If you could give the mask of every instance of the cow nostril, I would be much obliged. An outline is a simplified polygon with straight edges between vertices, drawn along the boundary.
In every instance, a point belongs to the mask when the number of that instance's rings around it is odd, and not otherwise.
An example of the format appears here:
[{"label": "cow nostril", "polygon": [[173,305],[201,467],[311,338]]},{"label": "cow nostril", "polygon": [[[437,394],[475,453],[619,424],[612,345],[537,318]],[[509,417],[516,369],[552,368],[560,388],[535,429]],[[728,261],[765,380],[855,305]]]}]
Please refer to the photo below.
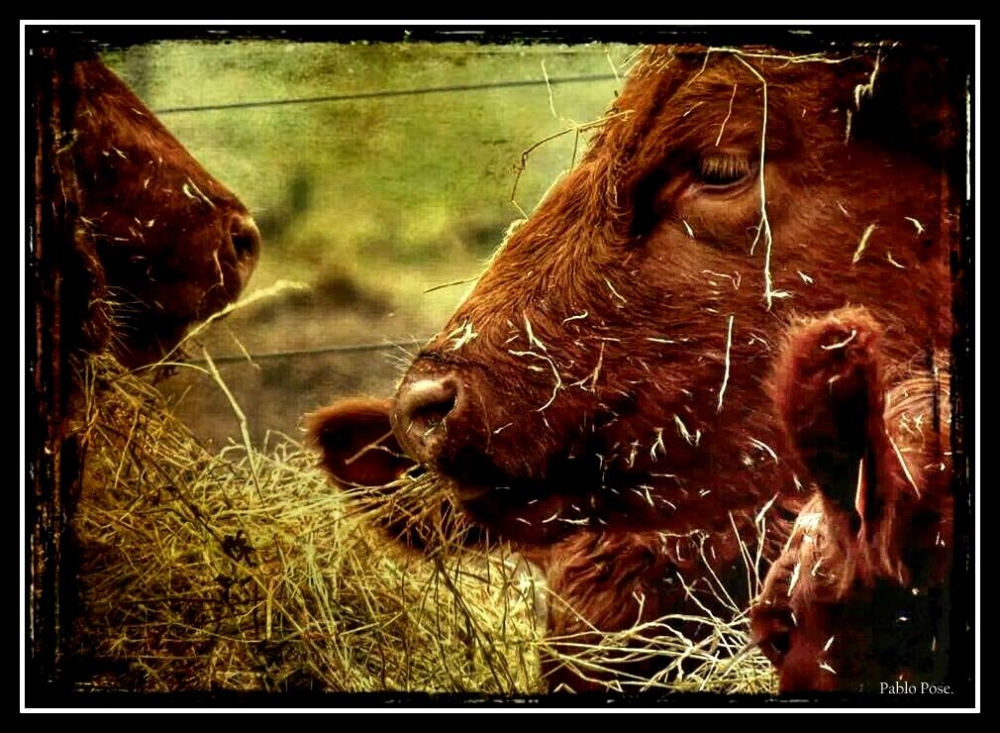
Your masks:
[{"label": "cow nostril", "polygon": [[455,405],[454,398],[440,403],[423,406],[420,410],[411,414],[410,419],[411,424],[416,423],[424,431],[420,437],[426,437],[432,432],[440,427]]},{"label": "cow nostril", "polygon": [[455,378],[450,376],[436,379],[422,379],[406,383],[399,390],[393,415],[393,424],[397,439],[412,457],[424,463],[433,457],[433,449],[445,432],[445,420],[454,410],[460,398],[460,385]]},{"label": "cow nostril", "polygon": [[251,217],[244,215],[235,215],[230,226],[230,236],[237,258],[242,262],[255,263],[259,256],[261,245],[261,236],[257,226]]}]

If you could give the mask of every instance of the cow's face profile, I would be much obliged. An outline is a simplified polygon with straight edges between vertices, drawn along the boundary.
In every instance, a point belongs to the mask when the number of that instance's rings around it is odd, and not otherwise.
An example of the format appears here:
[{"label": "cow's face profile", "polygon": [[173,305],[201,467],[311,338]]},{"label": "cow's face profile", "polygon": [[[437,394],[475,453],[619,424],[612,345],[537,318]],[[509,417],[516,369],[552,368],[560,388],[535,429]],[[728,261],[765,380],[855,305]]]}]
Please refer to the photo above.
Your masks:
[{"label": "cow's face profile", "polygon": [[154,361],[176,346],[192,324],[215,313],[238,297],[254,270],[260,251],[260,233],[242,202],[204,169],[124,82],[95,56],[82,54],[70,64],[62,54],[39,51],[39,84],[52,82],[71,123],[61,136],[71,159],[79,213],[75,237],[94,284],[89,306],[95,317],[110,320],[111,347],[124,364],[134,366]]},{"label": "cow's face profile", "polygon": [[[806,430],[823,441],[809,448],[786,439],[790,416],[856,415],[854,399],[826,401],[838,392],[822,374],[799,372],[793,381],[812,386],[805,398],[780,394],[778,362],[797,323],[863,314],[874,339],[848,333],[806,351],[820,357],[849,343],[879,343],[877,394],[864,414],[881,418],[881,386],[935,384],[935,368],[947,369],[954,335],[952,257],[960,250],[965,78],[938,48],[886,44],[846,46],[806,55],[767,49],[651,48],[637,64],[582,161],[558,183],[528,219],[513,229],[448,323],[417,353],[392,398],[343,400],[311,415],[308,430],[337,486],[380,487],[348,495],[395,502],[412,483],[393,481],[420,463],[451,490],[439,500],[450,516],[455,501],[487,536],[509,538],[542,567],[554,598],[547,623],[554,650],[567,633],[569,655],[584,640],[675,614],[717,613],[696,594],[716,582],[743,605],[756,593],[743,552],[756,542],[763,567],[776,558],[755,616],[755,638],[779,668],[785,690],[836,687],[815,673],[819,663],[839,664],[846,679],[857,679],[853,651],[878,657],[879,671],[901,668],[890,649],[901,638],[888,626],[877,644],[852,633],[874,598],[894,602],[913,589],[908,573],[926,574],[920,589],[945,587],[923,566],[948,566],[936,543],[951,530],[947,500],[914,510],[892,445],[877,431]],[[830,543],[822,551],[809,544],[803,518],[791,529],[789,518],[835,470],[856,480],[857,447],[877,453],[884,472],[867,482],[899,500],[871,502],[866,511],[879,531],[858,541],[850,511],[824,512]],[[928,463],[938,465],[948,438],[934,388],[920,388],[906,418],[925,423]],[[663,670],[663,662],[626,649],[597,676],[646,681]],[[845,571],[811,596],[787,593],[798,570],[821,557]],[[543,654],[542,667],[551,685],[604,690],[603,680],[584,679],[556,655]],[[398,541],[420,550],[427,532],[394,519],[383,525]],[[925,483],[933,497],[950,491],[951,472],[939,467]],[[900,552],[901,543],[929,544],[924,557]],[[687,638],[704,638],[705,628],[695,620]],[[930,472],[908,474],[918,488]],[[897,436],[900,451],[919,449]],[[795,628],[796,603],[806,623]]]},{"label": "cow's face profile", "polygon": [[888,358],[911,369],[922,369],[952,337],[949,256],[955,235],[953,194],[944,171],[945,151],[954,139],[951,87],[938,57],[896,48],[853,49],[838,55],[797,57],[770,50],[652,49],[633,72],[584,159],[506,241],[444,329],[418,353],[388,410],[395,440],[410,457],[448,478],[471,516],[515,540],[544,543],[581,528],[701,528],[793,486],[794,478],[781,459],[779,433],[765,384],[778,336],[794,314],[829,311],[849,304],[866,304],[884,326]]}]

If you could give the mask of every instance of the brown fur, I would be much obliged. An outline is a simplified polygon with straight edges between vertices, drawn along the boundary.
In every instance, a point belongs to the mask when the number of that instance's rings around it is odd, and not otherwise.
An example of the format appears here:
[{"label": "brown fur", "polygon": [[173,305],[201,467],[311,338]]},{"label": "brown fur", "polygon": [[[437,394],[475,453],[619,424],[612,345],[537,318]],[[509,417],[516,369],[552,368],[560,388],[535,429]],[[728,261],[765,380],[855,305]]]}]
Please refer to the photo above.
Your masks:
[{"label": "brown fur", "polygon": [[252,274],[259,255],[260,235],[243,202],[209,175],[138,97],[90,50],[43,32],[28,49],[25,62],[29,106],[35,123],[26,136],[28,159],[32,161],[33,214],[26,284],[29,319],[34,323],[33,348],[28,348],[27,443],[32,446],[28,501],[31,596],[31,677],[49,690],[66,677],[66,662],[79,663],[76,641],[69,638],[80,607],[77,580],[79,556],[72,521],[87,466],[88,435],[77,420],[84,392],[77,357],[111,354],[130,369],[157,361],[174,349],[192,326],[236,300]]},{"label": "brown fur", "polygon": [[[552,588],[578,610],[550,620],[554,630],[590,627],[606,633],[667,614],[698,610],[690,598],[668,586],[679,572],[691,586],[713,572],[731,586],[740,603],[750,603],[738,541],[726,537],[736,516],[744,529],[768,501],[777,518],[796,510],[804,496],[767,383],[784,331],[798,315],[825,313],[853,304],[865,306],[880,326],[887,381],[912,378],[948,352],[953,333],[950,254],[957,245],[958,192],[947,177],[962,131],[962,79],[949,77],[946,62],[934,49],[885,46],[796,61],[773,49],[736,51],[689,47],[651,48],[637,65],[584,158],[500,248],[476,286],[436,337],[418,353],[385,411],[379,431],[393,447],[443,478],[469,517],[541,558]],[[716,537],[708,568],[684,566],[659,534]],[[765,558],[774,558],[785,537],[767,536]],[[593,686],[570,677],[558,679],[579,690]],[[337,478],[337,459],[327,451],[324,463]],[[339,430],[350,430],[350,415],[341,412]],[[633,598],[645,597],[641,615]]]},{"label": "brown fur", "polygon": [[755,638],[779,671],[782,691],[834,690],[885,693],[881,686],[901,681],[944,682],[949,622],[945,608],[953,550],[953,504],[949,442],[950,421],[947,377],[906,380],[885,396],[879,348],[880,328],[864,309],[847,309],[800,325],[791,331],[777,364],[775,397],[786,428],[788,444],[804,472],[818,487],[798,518],[784,551],[771,568],[752,615]]},{"label": "brown fur", "polygon": [[[40,150],[40,164],[58,167],[61,175],[60,193],[69,197],[72,235],[60,245],[73,252],[62,271],[66,345],[98,351],[109,345],[126,366],[136,366],[154,361],[176,346],[190,326],[234,301],[246,285],[259,257],[260,235],[244,204],[205,170],[132,91],[93,54],[79,50],[35,48],[30,60],[37,98],[55,97],[58,111],[57,119],[37,120],[37,125],[52,125],[56,149],[49,158]],[[49,194],[44,185],[39,186],[39,195]]]}]

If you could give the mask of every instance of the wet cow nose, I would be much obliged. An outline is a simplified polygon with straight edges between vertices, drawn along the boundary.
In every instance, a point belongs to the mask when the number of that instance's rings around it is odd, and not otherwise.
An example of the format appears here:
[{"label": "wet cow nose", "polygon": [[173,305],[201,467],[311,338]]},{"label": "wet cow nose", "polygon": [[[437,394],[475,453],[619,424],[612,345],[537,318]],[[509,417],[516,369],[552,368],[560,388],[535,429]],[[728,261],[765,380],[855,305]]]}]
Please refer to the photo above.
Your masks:
[{"label": "wet cow nose", "polygon": [[391,417],[394,432],[398,441],[411,458],[423,463],[431,462],[446,436],[448,415],[454,412],[462,399],[462,384],[453,374],[435,377],[407,378],[398,390]]},{"label": "wet cow nose", "polygon": [[229,234],[237,260],[244,286],[255,268],[260,254],[261,246],[261,236],[257,225],[249,215],[243,214],[235,214],[230,221]]}]

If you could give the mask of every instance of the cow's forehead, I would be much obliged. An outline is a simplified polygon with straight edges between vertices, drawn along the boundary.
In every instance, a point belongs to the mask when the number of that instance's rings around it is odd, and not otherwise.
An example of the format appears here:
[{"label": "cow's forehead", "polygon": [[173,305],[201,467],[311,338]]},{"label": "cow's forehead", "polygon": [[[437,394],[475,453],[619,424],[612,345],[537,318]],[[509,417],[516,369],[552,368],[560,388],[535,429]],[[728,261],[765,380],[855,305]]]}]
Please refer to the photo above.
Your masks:
[{"label": "cow's forehead", "polygon": [[692,46],[682,47],[655,47],[650,49],[631,71],[634,78],[645,77],[644,86],[648,88],[648,77],[660,77],[659,93],[669,92],[672,86],[678,96],[685,94],[710,96],[714,93],[728,92],[734,82],[757,85],[773,82],[787,83],[811,79],[825,79],[829,83],[852,84],[859,73],[869,73],[882,51],[869,48],[843,49],[813,53],[790,52],[774,48],[751,48]]}]

